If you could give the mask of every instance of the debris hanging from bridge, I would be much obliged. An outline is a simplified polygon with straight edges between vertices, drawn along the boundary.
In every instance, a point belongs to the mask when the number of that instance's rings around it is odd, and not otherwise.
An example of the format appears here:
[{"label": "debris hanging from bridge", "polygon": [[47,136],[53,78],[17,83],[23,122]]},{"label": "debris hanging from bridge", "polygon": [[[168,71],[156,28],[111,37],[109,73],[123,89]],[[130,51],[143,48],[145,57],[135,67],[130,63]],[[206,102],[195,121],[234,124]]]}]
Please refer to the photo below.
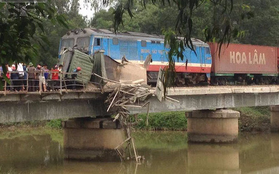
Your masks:
[{"label": "debris hanging from bridge", "polygon": [[[114,121],[119,120],[121,124],[124,129],[127,139],[115,148],[121,159],[122,160],[131,159],[135,159],[138,164],[142,157],[137,155],[137,152],[135,146],[133,136],[132,138],[131,133],[133,125],[137,124],[138,120],[136,115],[131,116],[129,111],[127,108],[131,107],[138,108],[147,107],[147,118],[149,113],[149,102],[146,102],[149,96],[151,96],[150,87],[146,85],[142,84],[115,84],[116,86],[114,90],[109,94],[107,100],[104,102],[109,105],[107,111],[116,115]],[[133,81],[136,83],[140,83],[142,81]],[[124,149],[124,144],[126,146]]]}]

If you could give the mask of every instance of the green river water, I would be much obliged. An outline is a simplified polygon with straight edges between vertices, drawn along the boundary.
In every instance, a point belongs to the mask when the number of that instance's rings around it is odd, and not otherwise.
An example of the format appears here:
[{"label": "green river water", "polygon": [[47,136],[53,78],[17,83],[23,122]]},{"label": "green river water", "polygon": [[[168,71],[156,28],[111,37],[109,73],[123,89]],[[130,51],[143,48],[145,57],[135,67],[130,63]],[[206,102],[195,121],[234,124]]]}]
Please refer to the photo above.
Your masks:
[{"label": "green river water", "polygon": [[36,129],[20,130],[7,130],[0,131],[0,174],[20,174],[18,173],[27,174],[50,174],[54,173],[63,174],[88,174],[86,173],[98,174],[193,174],[275,174],[279,173],[279,134],[240,134],[238,143],[221,145],[188,144],[187,139],[186,132],[138,132],[134,133],[135,141],[139,155],[144,156],[145,160],[140,164],[133,162],[91,162],[69,161],[63,160],[63,130]]}]

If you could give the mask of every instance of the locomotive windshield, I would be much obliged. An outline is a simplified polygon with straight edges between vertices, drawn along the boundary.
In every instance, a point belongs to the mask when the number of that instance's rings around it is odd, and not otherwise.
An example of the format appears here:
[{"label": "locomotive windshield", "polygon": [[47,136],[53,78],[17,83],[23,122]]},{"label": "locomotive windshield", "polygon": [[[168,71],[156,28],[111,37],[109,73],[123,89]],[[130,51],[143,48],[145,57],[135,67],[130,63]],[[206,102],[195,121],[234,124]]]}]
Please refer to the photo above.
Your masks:
[{"label": "locomotive windshield", "polygon": [[77,38],[77,43],[76,43],[78,48],[89,48],[90,40],[90,38],[88,37],[79,37],[81,38]]},{"label": "locomotive windshield", "polygon": [[63,39],[62,41],[61,48],[72,48],[74,45],[74,39]]}]

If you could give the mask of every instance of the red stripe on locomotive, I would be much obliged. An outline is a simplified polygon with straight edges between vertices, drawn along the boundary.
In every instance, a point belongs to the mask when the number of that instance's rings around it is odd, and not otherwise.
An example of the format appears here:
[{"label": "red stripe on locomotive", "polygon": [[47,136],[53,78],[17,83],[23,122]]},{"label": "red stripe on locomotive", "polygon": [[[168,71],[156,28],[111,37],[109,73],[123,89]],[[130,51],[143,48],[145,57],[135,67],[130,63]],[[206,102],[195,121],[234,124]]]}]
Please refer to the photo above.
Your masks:
[{"label": "red stripe on locomotive", "polygon": [[[199,67],[187,66],[187,68],[186,70],[186,66],[175,66],[176,72],[192,73],[209,73],[211,72],[211,68],[209,67]],[[164,68],[166,66],[160,65],[150,65],[147,71],[159,71],[160,68]]]}]

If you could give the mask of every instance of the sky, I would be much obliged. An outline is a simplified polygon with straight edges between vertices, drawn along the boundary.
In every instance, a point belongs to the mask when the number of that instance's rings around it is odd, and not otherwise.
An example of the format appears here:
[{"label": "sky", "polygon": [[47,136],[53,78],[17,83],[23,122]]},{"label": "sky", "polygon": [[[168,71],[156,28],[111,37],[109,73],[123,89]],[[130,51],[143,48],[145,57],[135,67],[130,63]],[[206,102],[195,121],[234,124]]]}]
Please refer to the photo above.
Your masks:
[{"label": "sky", "polygon": [[[81,10],[80,8],[79,14],[80,14],[87,17],[87,19],[91,19],[94,15],[94,11],[91,7],[90,9],[91,5],[91,3],[87,3],[83,2],[86,0],[79,0],[80,6]],[[116,4],[114,3],[111,4],[107,6],[102,8],[102,9],[106,9],[107,10],[114,5]]]},{"label": "sky", "polygon": [[88,3],[86,3],[82,0],[79,1],[80,5],[80,9],[81,8],[79,12],[80,14],[87,17],[87,19],[89,19],[93,17],[94,15],[94,10],[90,8],[90,4]]}]

